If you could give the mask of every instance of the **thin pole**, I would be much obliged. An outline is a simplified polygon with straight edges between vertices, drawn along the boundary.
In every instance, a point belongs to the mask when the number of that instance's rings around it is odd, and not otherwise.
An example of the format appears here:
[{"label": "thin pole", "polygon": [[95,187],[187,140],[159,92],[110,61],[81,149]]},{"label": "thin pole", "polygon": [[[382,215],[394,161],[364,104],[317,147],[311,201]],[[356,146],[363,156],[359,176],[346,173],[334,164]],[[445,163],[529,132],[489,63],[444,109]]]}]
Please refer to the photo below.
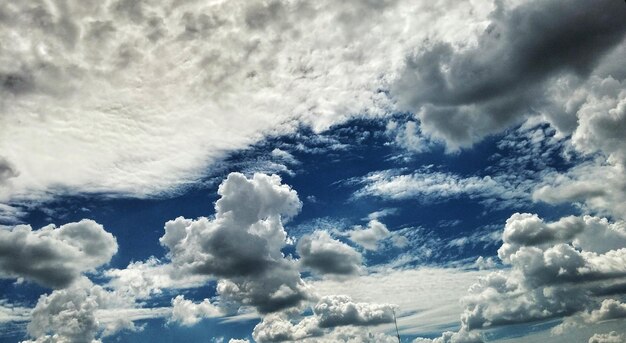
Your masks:
[{"label": "thin pole", "polygon": [[400,343],[401,343],[401,340],[398,328],[397,323],[395,312],[395,309],[392,309],[394,320],[396,330],[398,341]]}]

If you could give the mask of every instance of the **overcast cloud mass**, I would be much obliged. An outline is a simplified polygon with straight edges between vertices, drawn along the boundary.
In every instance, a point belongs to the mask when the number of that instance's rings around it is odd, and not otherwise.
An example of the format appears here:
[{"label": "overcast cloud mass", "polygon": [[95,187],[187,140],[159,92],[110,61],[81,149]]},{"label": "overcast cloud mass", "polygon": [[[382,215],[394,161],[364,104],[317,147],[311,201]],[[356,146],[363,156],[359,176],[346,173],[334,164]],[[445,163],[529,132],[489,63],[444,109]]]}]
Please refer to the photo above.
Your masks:
[{"label": "overcast cloud mass", "polygon": [[147,0],[27,0],[0,2],[0,342],[95,343],[122,342],[394,342],[409,343],[548,342],[626,342],[626,3],[616,0],[475,0],[467,1]]}]

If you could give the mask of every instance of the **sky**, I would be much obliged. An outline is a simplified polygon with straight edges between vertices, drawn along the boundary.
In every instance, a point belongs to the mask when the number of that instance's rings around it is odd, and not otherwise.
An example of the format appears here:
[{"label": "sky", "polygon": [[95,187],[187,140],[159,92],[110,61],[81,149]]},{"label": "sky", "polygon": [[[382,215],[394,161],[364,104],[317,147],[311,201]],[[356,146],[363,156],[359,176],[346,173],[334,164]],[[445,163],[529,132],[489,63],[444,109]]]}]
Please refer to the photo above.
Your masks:
[{"label": "sky", "polygon": [[538,342],[626,343],[626,11],[625,3],[617,0],[320,1],[292,0],[25,0],[0,4],[0,342],[34,343],[187,342],[236,343],[309,342],[374,342],[431,343]]}]

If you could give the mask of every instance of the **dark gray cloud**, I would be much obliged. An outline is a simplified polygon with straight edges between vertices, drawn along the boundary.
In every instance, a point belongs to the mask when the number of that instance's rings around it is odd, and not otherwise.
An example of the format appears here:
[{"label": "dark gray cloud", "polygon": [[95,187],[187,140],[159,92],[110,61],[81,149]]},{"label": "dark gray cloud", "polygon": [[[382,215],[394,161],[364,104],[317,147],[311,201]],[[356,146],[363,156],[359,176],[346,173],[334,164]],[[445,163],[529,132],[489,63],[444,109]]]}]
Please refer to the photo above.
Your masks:
[{"label": "dark gray cloud", "polygon": [[550,0],[527,2],[511,9],[499,1],[489,18],[491,22],[479,38],[477,44],[457,49],[450,44],[441,42],[427,43],[413,56],[408,59],[406,68],[391,91],[405,108],[416,112],[421,122],[422,131],[447,142],[452,148],[471,144],[487,134],[495,132],[535,112],[547,104],[548,100],[544,94],[547,81],[560,73],[570,73],[582,79],[586,79],[605,54],[622,40],[626,31],[626,22],[623,16],[623,3],[611,0],[603,0],[598,2]]},{"label": "dark gray cloud", "polygon": [[328,274],[341,275],[353,275],[359,272],[362,262],[362,256],[351,247],[341,242],[330,237],[328,233],[324,231],[317,231],[311,235],[306,235],[300,238],[297,247],[297,252],[300,257],[300,262],[303,267],[308,268],[322,275]]},{"label": "dark gray cloud", "polygon": [[36,282],[46,287],[61,288],[68,286],[80,276],[82,272],[92,270],[110,261],[111,257],[117,252],[118,247],[115,237],[109,233],[99,224],[91,220],[82,221],[63,225],[57,229],[53,224],[34,231],[29,225],[21,225],[8,229],[0,230],[0,278],[22,278]]}]

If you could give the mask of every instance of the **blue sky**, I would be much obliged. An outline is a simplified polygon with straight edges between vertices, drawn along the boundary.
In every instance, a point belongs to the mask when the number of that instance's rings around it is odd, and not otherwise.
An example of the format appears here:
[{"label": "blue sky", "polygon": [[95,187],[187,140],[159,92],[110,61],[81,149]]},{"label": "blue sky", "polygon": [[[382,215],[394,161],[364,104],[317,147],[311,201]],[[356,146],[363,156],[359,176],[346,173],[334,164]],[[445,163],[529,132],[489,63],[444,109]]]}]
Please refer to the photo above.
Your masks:
[{"label": "blue sky", "polygon": [[626,182],[626,72],[621,62],[626,46],[625,4],[606,0],[600,7],[583,1],[449,2],[422,4],[400,1],[367,2],[243,1],[138,2],[121,0],[89,6],[73,0],[0,5],[0,36],[12,43],[0,52],[0,327],[0,342],[396,342],[395,317],[402,342],[620,342],[626,339]]}]

